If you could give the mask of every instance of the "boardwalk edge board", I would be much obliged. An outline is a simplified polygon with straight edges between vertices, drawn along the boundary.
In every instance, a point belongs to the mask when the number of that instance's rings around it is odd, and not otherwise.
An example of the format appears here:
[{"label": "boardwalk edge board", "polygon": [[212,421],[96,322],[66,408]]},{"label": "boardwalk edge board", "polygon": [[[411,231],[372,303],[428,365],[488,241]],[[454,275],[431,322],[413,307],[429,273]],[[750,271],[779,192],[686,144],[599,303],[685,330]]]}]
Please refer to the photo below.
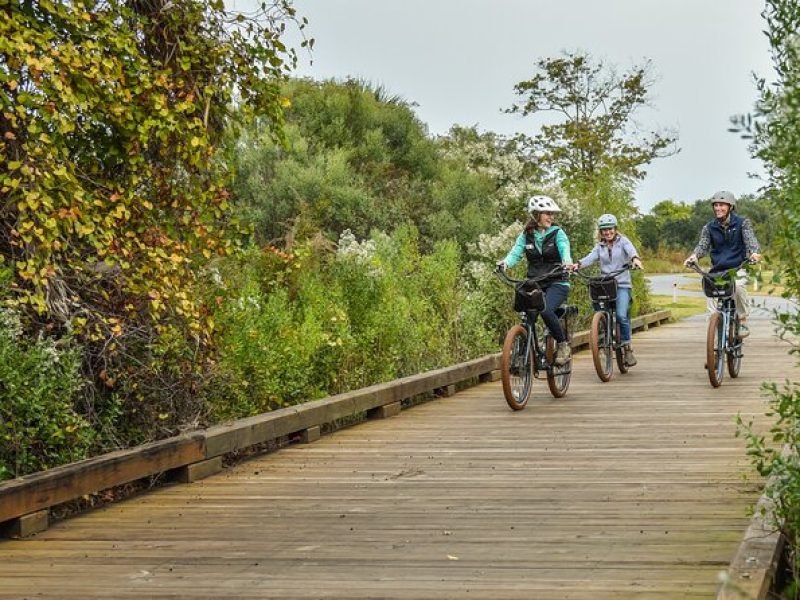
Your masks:
[{"label": "boardwalk edge board", "polygon": [[[766,515],[771,515],[774,501],[764,493],[760,497],[753,512],[753,516],[734,557],[731,561],[716,595],[716,600],[738,600],[745,598],[756,600],[764,600],[769,597],[781,558],[785,540],[779,527],[770,523],[770,518]],[[784,446],[783,454],[787,456],[790,450]],[[765,487],[769,487],[775,478],[771,478]]]},{"label": "boardwalk edge board", "polygon": [[[500,365],[500,352],[455,365],[423,373],[238,420],[128,449],[116,451],[0,483],[0,531],[20,531],[16,520],[63,503],[160,473],[193,472],[185,470],[190,464],[203,463],[232,452],[287,436],[298,435],[301,440],[315,438],[315,428],[336,420],[361,414],[389,416],[397,412],[391,409],[405,399],[429,392],[445,390],[445,397],[457,384],[470,380],[490,381]],[[632,330],[640,330],[666,322],[672,317],[670,310],[662,310],[632,319]],[[572,345],[577,349],[588,345],[589,332],[576,332]]]}]

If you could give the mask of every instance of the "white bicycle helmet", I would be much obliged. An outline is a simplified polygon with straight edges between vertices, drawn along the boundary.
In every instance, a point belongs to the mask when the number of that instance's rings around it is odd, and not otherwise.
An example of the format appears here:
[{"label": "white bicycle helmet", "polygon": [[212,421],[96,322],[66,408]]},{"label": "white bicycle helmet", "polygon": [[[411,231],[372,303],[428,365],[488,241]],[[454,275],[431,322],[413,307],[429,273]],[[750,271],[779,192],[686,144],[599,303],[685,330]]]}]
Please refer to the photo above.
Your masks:
[{"label": "white bicycle helmet", "polygon": [[600,230],[613,228],[617,228],[618,224],[617,218],[612,214],[607,213],[602,215],[598,218],[597,225]]},{"label": "white bicycle helmet", "polygon": [[527,204],[527,209],[530,214],[542,212],[552,212],[556,213],[561,212],[561,210],[551,197],[543,195],[535,195],[530,197]]},{"label": "white bicycle helmet", "polygon": [[726,203],[730,206],[731,210],[735,210],[736,206],[736,199],[733,193],[728,191],[718,191],[710,198],[710,202],[712,205],[717,202],[722,203]]}]

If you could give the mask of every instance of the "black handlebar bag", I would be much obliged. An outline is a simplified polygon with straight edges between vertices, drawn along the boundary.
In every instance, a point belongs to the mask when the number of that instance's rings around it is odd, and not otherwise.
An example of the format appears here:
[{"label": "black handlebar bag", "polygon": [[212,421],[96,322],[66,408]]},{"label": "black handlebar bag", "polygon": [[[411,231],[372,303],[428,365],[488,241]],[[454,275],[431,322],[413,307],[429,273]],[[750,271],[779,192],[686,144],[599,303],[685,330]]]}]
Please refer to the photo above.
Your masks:
[{"label": "black handlebar bag", "polygon": [[728,272],[712,274],[702,277],[703,290],[705,295],[710,298],[725,298],[730,297],[734,294],[735,288],[735,280]]},{"label": "black handlebar bag", "polygon": [[593,302],[611,302],[617,300],[618,284],[616,278],[598,277],[589,280],[589,288],[590,296]]},{"label": "black handlebar bag", "polygon": [[521,312],[534,310],[542,312],[546,306],[545,295],[538,283],[530,281],[525,281],[515,286],[514,303],[514,311]]}]

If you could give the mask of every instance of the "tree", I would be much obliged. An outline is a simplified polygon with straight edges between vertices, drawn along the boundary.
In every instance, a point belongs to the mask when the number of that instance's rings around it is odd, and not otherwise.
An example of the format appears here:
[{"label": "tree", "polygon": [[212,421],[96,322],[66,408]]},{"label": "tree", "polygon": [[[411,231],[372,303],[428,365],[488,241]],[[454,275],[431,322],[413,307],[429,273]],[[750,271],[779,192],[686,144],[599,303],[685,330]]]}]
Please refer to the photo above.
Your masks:
[{"label": "tree", "polygon": [[589,54],[577,52],[539,60],[533,77],[515,84],[514,91],[521,99],[504,112],[526,116],[552,112],[561,121],[542,125],[538,134],[531,136],[520,135],[520,143],[528,152],[531,160],[542,166],[545,175],[561,177],[567,184],[595,181],[604,171],[613,173],[629,183],[642,179],[645,174],[645,168],[653,159],[670,155],[677,138],[674,134],[654,132],[638,134],[634,120],[636,111],[647,105],[650,67],[649,61],[620,75],[600,61],[593,61]]},{"label": "tree", "polygon": [[[74,333],[83,345],[84,365],[91,381],[110,396],[121,391],[124,377],[136,371],[141,381],[131,383],[133,396],[162,395],[166,406],[179,389],[191,399],[194,369],[201,368],[213,323],[193,292],[200,266],[210,258],[228,253],[236,245],[236,225],[231,222],[226,172],[217,165],[219,136],[236,104],[240,113],[258,113],[278,131],[282,121],[282,101],[277,84],[295,59],[279,40],[286,23],[296,15],[289,0],[269,0],[254,17],[228,12],[221,0],[10,0],[0,10],[0,258],[13,272],[3,300],[22,313],[29,333]],[[153,408],[165,424],[174,424],[172,411],[161,412],[156,401]]]}]

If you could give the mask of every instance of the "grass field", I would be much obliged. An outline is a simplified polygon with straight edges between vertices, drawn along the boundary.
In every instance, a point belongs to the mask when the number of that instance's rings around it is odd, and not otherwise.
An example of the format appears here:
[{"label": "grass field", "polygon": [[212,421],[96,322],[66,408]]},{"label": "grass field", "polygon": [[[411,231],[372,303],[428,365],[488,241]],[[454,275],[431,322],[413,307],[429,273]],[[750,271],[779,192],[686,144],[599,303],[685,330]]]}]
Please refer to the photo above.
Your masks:
[{"label": "grass field", "polygon": [[[784,290],[783,286],[769,282],[772,280],[772,272],[766,270],[762,275],[762,282],[758,284],[757,290],[754,287],[754,282],[752,278],[748,281],[747,288],[748,294],[752,296],[773,296],[780,297]],[[679,286],[679,289],[690,291],[702,291],[702,287],[700,281],[699,276],[690,275],[688,276],[697,278],[697,282],[691,284]]]},{"label": "grass field", "polygon": [[675,320],[679,320],[693,315],[705,313],[707,310],[707,302],[705,297],[679,297],[675,303],[672,302],[672,295],[651,295],[650,299],[653,305],[657,310],[668,309],[672,311],[672,315]]}]

